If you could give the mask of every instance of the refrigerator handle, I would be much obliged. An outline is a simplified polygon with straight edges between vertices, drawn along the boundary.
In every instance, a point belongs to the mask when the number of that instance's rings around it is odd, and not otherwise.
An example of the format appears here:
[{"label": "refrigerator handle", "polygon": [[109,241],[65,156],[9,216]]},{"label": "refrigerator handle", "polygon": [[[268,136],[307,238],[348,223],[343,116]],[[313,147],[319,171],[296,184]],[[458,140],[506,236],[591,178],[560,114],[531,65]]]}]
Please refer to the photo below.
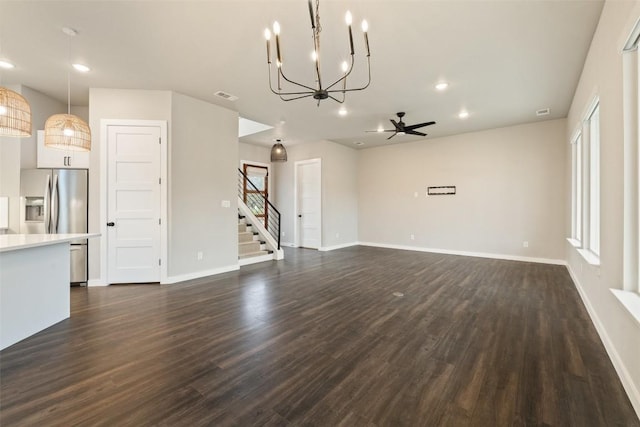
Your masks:
[{"label": "refrigerator handle", "polygon": [[54,174],[53,179],[52,191],[51,202],[51,234],[57,234],[58,230],[59,210],[60,208],[59,203],[59,199],[58,178],[57,174]]},{"label": "refrigerator handle", "polygon": [[44,193],[44,232],[49,235],[50,232],[50,222],[51,198],[50,175],[47,175],[45,188]]}]

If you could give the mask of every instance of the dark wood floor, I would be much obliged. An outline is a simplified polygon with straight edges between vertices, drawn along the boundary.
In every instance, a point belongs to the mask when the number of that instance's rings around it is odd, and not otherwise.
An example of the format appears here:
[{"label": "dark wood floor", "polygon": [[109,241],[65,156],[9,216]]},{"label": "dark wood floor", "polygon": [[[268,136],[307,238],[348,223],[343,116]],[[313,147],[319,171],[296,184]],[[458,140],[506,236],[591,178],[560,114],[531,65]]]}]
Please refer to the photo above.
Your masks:
[{"label": "dark wood floor", "polygon": [[182,425],[453,426],[528,426],[640,426],[631,406],[564,266],[557,266],[360,247],[327,252],[287,249],[285,261],[243,267],[241,271],[177,285],[137,285],[71,289],[72,317],[0,353],[0,426],[103,425],[107,426]]}]

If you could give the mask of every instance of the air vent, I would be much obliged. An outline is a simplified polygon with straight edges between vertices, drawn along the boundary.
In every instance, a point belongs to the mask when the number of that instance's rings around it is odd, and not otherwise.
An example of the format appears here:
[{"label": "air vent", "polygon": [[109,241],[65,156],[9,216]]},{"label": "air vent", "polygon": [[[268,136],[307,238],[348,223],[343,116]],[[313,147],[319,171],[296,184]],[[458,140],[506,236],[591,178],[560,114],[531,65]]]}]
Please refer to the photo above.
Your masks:
[{"label": "air vent", "polygon": [[214,95],[229,101],[235,101],[239,99],[238,97],[227,93],[222,91],[217,91]]},{"label": "air vent", "polygon": [[536,116],[545,116],[550,114],[550,109],[548,108],[543,108],[545,109],[540,109],[536,111]]}]

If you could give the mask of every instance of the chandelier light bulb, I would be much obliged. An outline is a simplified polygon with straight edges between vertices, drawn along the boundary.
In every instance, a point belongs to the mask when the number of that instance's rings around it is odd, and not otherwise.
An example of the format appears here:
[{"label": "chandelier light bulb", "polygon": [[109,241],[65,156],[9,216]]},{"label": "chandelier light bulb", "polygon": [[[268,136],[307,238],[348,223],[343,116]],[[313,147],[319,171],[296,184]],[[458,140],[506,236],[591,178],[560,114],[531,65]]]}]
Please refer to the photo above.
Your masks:
[{"label": "chandelier light bulb", "polygon": [[266,40],[269,41],[271,38],[271,31],[267,28],[266,30],[265,28],[264,35]]},{"label": "chandelier light bulb", "polygon": [[367,31],[368,33],[368,22],[365,20],[363,20],[361,25],[362,31],[366,33]]},{"label": "chandelier light bulb", "polygon": [[276,20],[273,25],[273,32],[275,35],[279,35],[281,30],[280,25]]},{"label": "chandelier light bulb", "polygon": [[74,135],[74,132],[72,128],[68,128],[68,127],[63,129],[63,135],[66,136],[70,137]]},{"label": "chandelier light bulb", "polygon": [[346,24],[350,26],[352,25],[352,19],[353,21],[352,15],[350,11],[347,11],[345,17]]},{"label": "chandelier light bulb", "polygon": [[6,106],[2,105],[0,105],[0,115],[5,115],[7,114],[7,110]]},{"label": "chandelier light bulb", "polygon": [[318,55],[316,51],[315,50],[311,53],[311,57],[313,61],[317,61],[318,57]]},{"label": "chandelier light bulb", "polygon": [[339,110],[339,115],[342,116],[346,116],[348,112],[347,111],[345,107],[341,107]]},{"label": "chandelier light bulb", "polygon": [[345,61],[343,61],[341,66],[342,70],[342,71],[346,73],[348,69],[348,63]]}]

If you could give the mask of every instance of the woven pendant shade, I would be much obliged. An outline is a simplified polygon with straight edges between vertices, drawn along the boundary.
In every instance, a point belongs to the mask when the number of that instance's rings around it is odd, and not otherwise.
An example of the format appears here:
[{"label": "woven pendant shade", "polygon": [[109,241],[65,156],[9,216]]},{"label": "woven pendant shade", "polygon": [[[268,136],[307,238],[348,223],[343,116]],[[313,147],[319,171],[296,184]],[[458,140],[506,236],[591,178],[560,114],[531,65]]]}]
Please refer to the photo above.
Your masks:
[{"label": "woven pendant shade", "polygon": [[29,104],[23,96],[15,92],[4,87],[0,87],[0,136],[25,137],[31,136],[31,109]]},{"label": "woven pendant shade", "polygon": [[44,145],[47,147],[77,151],[89,151],[91,148],[91,132],[89,127],[86,122],[74,115],[68,114],[57,114],[48,118],[45,124],[45,136]]},{"label": "woven pendant shade", "polygon": [[270,158],[272,162],[286,162],[287,160],[287,153],[285,148],[282,143],[278,142],[272,146],[271,152],[270,154]]}]

